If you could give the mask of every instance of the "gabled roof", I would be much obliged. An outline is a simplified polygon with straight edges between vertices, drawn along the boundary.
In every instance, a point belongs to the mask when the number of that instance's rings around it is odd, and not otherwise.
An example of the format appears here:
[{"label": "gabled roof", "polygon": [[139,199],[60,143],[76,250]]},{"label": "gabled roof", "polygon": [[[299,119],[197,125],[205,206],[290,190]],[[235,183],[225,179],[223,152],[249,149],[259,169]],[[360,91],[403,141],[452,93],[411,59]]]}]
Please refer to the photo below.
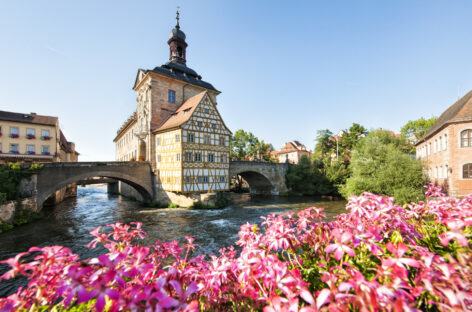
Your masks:
[{"label": "gabled roof", "polygon": [[433,135],[440,130],[445,126],[452,123],[472,121],[472,91],[471,91],[461,98],[440,115],[440,116],[436,122],[426,134],[423,139],[417,142],[416,145],[424,141]]},{"label": "gabled roof", "polygon": [[298,141],[296,140],[290,142],[286,142],[283,148],[277,153],[282,154],[299,151],[306,152],[310,152],[308,151],[307,151],[305,146]]},{"label": "gabled roof", "polygon": [[0,120],[17,122],[46,125],[56,126],[59,117],[50,116],[38,115],[34,113],[27,114],[4,111],[0,111]]},{"label": "gabled roof", "polygon": [[182,104],[178,107],[176,111],[170,115],[168,119],[162,123],[162,124],[152,132],[157,132],[177,127],[188,121],[192,115],[198,105],[206,95],[207,91],[204,91],[188,99]]}]

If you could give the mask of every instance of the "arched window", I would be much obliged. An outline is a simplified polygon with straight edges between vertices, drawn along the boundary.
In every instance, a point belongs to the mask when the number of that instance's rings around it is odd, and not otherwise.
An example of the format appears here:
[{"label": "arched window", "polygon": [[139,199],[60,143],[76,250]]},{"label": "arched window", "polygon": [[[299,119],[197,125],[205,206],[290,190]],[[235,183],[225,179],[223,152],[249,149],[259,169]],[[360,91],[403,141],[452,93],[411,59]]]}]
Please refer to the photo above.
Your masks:
[{"label": "arched window", "polygon": [[472,129],[467,129],[463,131],[461,133],[461,147],[472,147]]},{"label": "arched window", "polygon": [[463,178],[472,178],[472,163],[468,163],[468,164],[463,165]]}]

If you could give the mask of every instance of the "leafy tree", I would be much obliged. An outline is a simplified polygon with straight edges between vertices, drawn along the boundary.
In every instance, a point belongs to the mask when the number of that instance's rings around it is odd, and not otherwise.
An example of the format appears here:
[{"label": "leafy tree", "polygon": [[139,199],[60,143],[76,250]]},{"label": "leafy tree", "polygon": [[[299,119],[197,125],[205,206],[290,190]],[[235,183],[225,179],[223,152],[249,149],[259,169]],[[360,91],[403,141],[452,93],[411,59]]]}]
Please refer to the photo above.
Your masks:
[{"label": "leafy tree", "polygon": [[424,198],[423,187],[426,183],[426,179],[422,171],[422,166],[420,161],[403,152],[401,148],[402,141],[386,131],[374,131],[361,141],[354,149],[350,166],[352,173],[343,189],[343,193],[346,197],[353,194],[358,195],[365,191],[381,195],[394,196],[397,203],[403,204],[419,200]]},{"label": "leafy tree", "polygon": [[350,127],[348,131],[343,133],[340,140],[343,153],[343,155],[350,154],[350,152],[356,145],[359,141],[361,139],[367,134],[367,129],[360,125],[361,124],[353,123],[351,127]]},{"label": "leafy tree", "polygon": [[239,160],[252,160],[256,159],[270,161],[270,150],[273,145],[265,143],[263,140],[259,140],[253,133],[249,132],[239,129],[234,134],[231,139],[231,158]]},{"label": "leafy tree", "polygon": [[[331,153],[333,148],[333,143],[331,139],[333,135],[333,133],[328,129],[324,129],[326,130],[318,130],[317,133],[315,149],[314,156],[316,158],[322,157],[324,155]],[[334,147],[335,149],[335,144]]]},{"label": "leafy tree", "polygon": [[401,129],[401,134],[404,138],[409,139],[412,135],[414,136],[416,140],[421,140],[424,136],[429,130],[436,122],[437,121],[437,117],[432,117],[428,119],[426,119],[422,117],[416,120],[411,120],[406,123]]},{"label": "leafy tree", "polygon": [[299,163],[297,164],[290,165],[286,178],[287,185],[292,192],[301,195],[318,195],[331,194],[335,193],[335,190],[328,179],[323,175],[317,167],[313,165],[309,158],[304,154],[300,159]]}]

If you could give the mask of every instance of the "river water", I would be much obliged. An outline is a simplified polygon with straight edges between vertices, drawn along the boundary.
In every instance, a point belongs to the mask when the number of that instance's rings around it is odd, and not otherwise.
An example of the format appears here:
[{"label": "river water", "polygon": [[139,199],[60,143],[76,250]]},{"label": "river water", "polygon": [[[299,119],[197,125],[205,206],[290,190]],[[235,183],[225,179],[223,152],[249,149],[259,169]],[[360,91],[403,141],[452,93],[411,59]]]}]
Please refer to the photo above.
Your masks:
[{"label": "river water", "polygon": [[[129,223],[135,221],[143,222],[143,230],[148,233],[142,244],[153,244],[156,240],[165,241],[177,240],[183,242],[186,236],[192,236],[200,247],[196,252],[200,254],[217,254],[220,248],[232,245],[238,238],[238,232],[241,225],[247,222],[261,224],[261,217],[273,213],[278,214],[286,212],[302,210],[311,206],[324,207],[324,212],[330,217],[345,212],[345,201],[321,201],[307,197],[295,198],[273,197],[251,197],[247,194],[235,194],[232,204],[222,210],[194,210],[174,208],[162,209],[153,209],[121,196],[113,195],[108,195],[105,188],[95,187],[79,187],[77,197],[69,199],[46,211],[45,218],[13,229],[4,233],[0,234],[0,260],[12,257],[21,252],[27,251],[30,247],[58,245],[66,246],[83,258],[95,257],[105,249],[88,249],[86,246],[93,237],[88,233],[99,226],[117,222]],[[18,286],[25,283],[24,278],[11,281],[0,281],[0,298],[15,291]],[[7,269],[7,265],[0,265],[0,276]]]}]

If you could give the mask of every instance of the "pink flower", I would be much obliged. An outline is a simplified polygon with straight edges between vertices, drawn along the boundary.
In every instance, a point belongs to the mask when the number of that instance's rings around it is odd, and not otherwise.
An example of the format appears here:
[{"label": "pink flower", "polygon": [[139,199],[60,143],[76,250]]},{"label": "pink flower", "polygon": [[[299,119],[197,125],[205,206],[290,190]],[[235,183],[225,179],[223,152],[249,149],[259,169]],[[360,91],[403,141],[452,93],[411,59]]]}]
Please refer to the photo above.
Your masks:
[{"label": "pink flower", "polygon": [[393,243],[389,242],[386,245],[387,250],[391,252],[395,256],[391,258],[387,258],[382,260],[382,266],[387,268],[392,267],[397,267],[406,270],[405,264],[411,267],[420,267],[421,263],[419,261],[412,258],[408,258],[402,257],[408,250],[408,246],[400,242],[399,242],[396,247]]},{"label": "pink flower", "polygon": [[9,265],[12,269],[8,271],[0,277],[0,279],[10,279],[15,277],[19,274],[25,274],[25,271],[21,262],[20,263],[20,258],[29,253],[26,252],[25,252],[17,254],[14,258],[12,258],[2,261],[0,261],[0,263],[4,263]]},{"label": "pink flower", "polygon": [[352,234],[348,232],[343,232],[343,233],[338,229],[337,228],[333,230],[332,234],[334,235],[335,239],[335,243],[329,245],[325,248],[325,252],[328,254],[332,253],[334,250],[334,255],[335,259],[339,261],[343,256],[345,252],[346,253],[350,256],[354,258],[355,254],[354,250],[349,247],[346,243],[352,241]]}]

